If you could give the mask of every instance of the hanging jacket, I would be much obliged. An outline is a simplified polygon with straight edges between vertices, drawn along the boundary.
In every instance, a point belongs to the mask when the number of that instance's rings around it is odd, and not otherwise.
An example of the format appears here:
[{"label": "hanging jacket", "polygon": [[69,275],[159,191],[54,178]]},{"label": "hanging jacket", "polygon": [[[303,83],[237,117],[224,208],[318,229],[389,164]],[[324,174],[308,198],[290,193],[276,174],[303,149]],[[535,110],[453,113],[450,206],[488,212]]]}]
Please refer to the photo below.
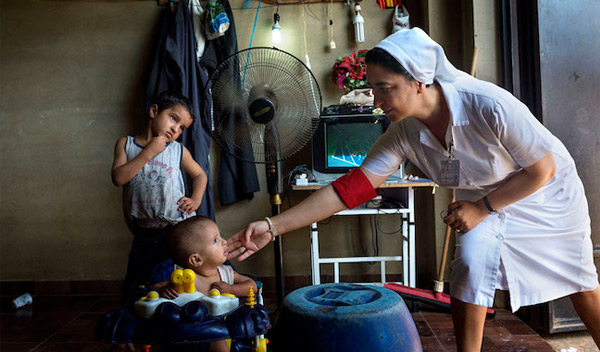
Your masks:
[{"label": "hanging jacket", "polygon": [[[142,81],[146,91],[146,111],[148,111],[154,99],[162,92],[166,90],[175,90],[189,98],[193,105],[194,124],[182,134],[182,144],[186,146],[196,161],[203,169],[208,177],[207,187],[201,204],[196,213],[210,218],[215,219],[212,183],[209,160],[209,155],[211,143],[211,135],[203,126],[201,117],[209,112],[204,88],[208,80],[208,75],[201,68],[196,58],[196,40],[194,34],[192,19],[186,6],[177,6],[176,11],[171,11],[170,6],[165,6],[161,17],[154,47],[151,53],[151,60]],[[186,194],[192,194],[191,181],[185,172]]]},{"label": "hanging jacket", "polygon": [[[256,171],[256,166],[253,162],[244,161],[225,152],[221,153],[217,185],[221,204],[226,205],[231,204],[244,199],[251,199],[254,195],[253,193],[260,190],[259,183]],[[230,22],[229,28],[222,37],[212,40],[207,40],[204,53],[199,64],[211,74],[215,71],[217,67],[238,50],[235,26],[233,15],[230,4],[227,0],[221,0]],[[232,70],[239,69],[237,60],[233,60],[230,65]],[[220,116],[220,112],[215,105],[215,116]],[[248,148],[252,148],[248,141]],[[235,118],[244,118],[242,115]],[[228,131],[228,133],[234,133],[234,131]]]}]

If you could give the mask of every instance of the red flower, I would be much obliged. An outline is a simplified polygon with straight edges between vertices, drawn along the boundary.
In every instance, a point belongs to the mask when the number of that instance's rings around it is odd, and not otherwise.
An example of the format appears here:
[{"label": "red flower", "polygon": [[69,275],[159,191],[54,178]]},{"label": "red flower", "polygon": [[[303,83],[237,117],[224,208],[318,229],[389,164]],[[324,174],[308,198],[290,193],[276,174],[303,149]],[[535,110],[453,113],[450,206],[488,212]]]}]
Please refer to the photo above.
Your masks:
[{"label": "red flower", "polygon": [[365,57],[367,50],[359,50],[357,55],[356,51],[354,51],[348,57],[340,57],[333,66],[332,75],[332,80],[338,87],[341,90],[349,91],[366,86],[366,74]]}]

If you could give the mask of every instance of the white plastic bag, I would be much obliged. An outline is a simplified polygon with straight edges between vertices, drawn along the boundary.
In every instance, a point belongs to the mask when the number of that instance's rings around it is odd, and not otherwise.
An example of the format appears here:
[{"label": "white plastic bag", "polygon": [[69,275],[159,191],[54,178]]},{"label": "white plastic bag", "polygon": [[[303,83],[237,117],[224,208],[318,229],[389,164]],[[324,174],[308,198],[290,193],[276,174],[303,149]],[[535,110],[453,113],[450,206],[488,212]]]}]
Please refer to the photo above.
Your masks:
[{"label": "white plastic bag", "polygon": [[392,29],[392,33],[396,32],[402,29],[406,29],[410,28],[409,19],[409,14],[406,8],[402,5],[400,10],[399,7],[401,6],[396,6],[394,11],[394,15],[392,21],[393,28]]},{"label": "white plastic bag", "polygon": [[346,94],[341,97],[339,105],[344,105],[348,104],[353,105],[373,105],[374,101],[374,96],[371,88],[365,88],[361,89],[355,89]]}]

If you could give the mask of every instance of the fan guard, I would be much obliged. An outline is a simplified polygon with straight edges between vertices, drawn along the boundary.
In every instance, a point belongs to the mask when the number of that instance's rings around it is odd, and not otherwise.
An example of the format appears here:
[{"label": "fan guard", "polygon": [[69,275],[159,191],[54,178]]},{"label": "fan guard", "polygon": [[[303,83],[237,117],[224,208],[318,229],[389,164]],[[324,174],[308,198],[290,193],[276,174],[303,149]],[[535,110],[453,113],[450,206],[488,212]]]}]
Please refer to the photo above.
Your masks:
[{"label": "fan guard", "polygon": [[287,158],[300,150],[311,138],[317,127],[321,108],[321,93],[315,77],[302,61],[287,52],[275,48],[257,47],[237,52],[224,61],[211,75],[207,87],[211,91],[212,101],[211,112],[205,121],[215,141],[223,150],[239,159],[259,163],[274,163]]}]

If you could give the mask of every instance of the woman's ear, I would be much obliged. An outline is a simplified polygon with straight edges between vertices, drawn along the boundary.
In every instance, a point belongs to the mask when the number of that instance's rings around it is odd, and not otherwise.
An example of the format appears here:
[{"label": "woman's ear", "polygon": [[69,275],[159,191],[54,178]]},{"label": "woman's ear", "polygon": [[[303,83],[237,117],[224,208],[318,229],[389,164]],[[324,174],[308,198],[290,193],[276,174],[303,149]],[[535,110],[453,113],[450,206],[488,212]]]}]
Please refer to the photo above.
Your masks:
[{"label": "woman's ear", "polygon": [[417,81],[415,81],[417,85],[417,93],[419,93],[421,94],[425,92],[426,88],[427,88],[425,84]]},{"label": "woman's ear", "polygon": [[190,255],[188,259],[188,263],[190,266],[191,267],[198,267],[202,265],[203,263],[203,261],[201,257],[198,253],[194,253]]},{"label": "woman's ear", "polygon": [[154,119],[158,113],[158,108],[157,104],[154,104],[150,107],[149,111],[149,115],[150,119]]}]

